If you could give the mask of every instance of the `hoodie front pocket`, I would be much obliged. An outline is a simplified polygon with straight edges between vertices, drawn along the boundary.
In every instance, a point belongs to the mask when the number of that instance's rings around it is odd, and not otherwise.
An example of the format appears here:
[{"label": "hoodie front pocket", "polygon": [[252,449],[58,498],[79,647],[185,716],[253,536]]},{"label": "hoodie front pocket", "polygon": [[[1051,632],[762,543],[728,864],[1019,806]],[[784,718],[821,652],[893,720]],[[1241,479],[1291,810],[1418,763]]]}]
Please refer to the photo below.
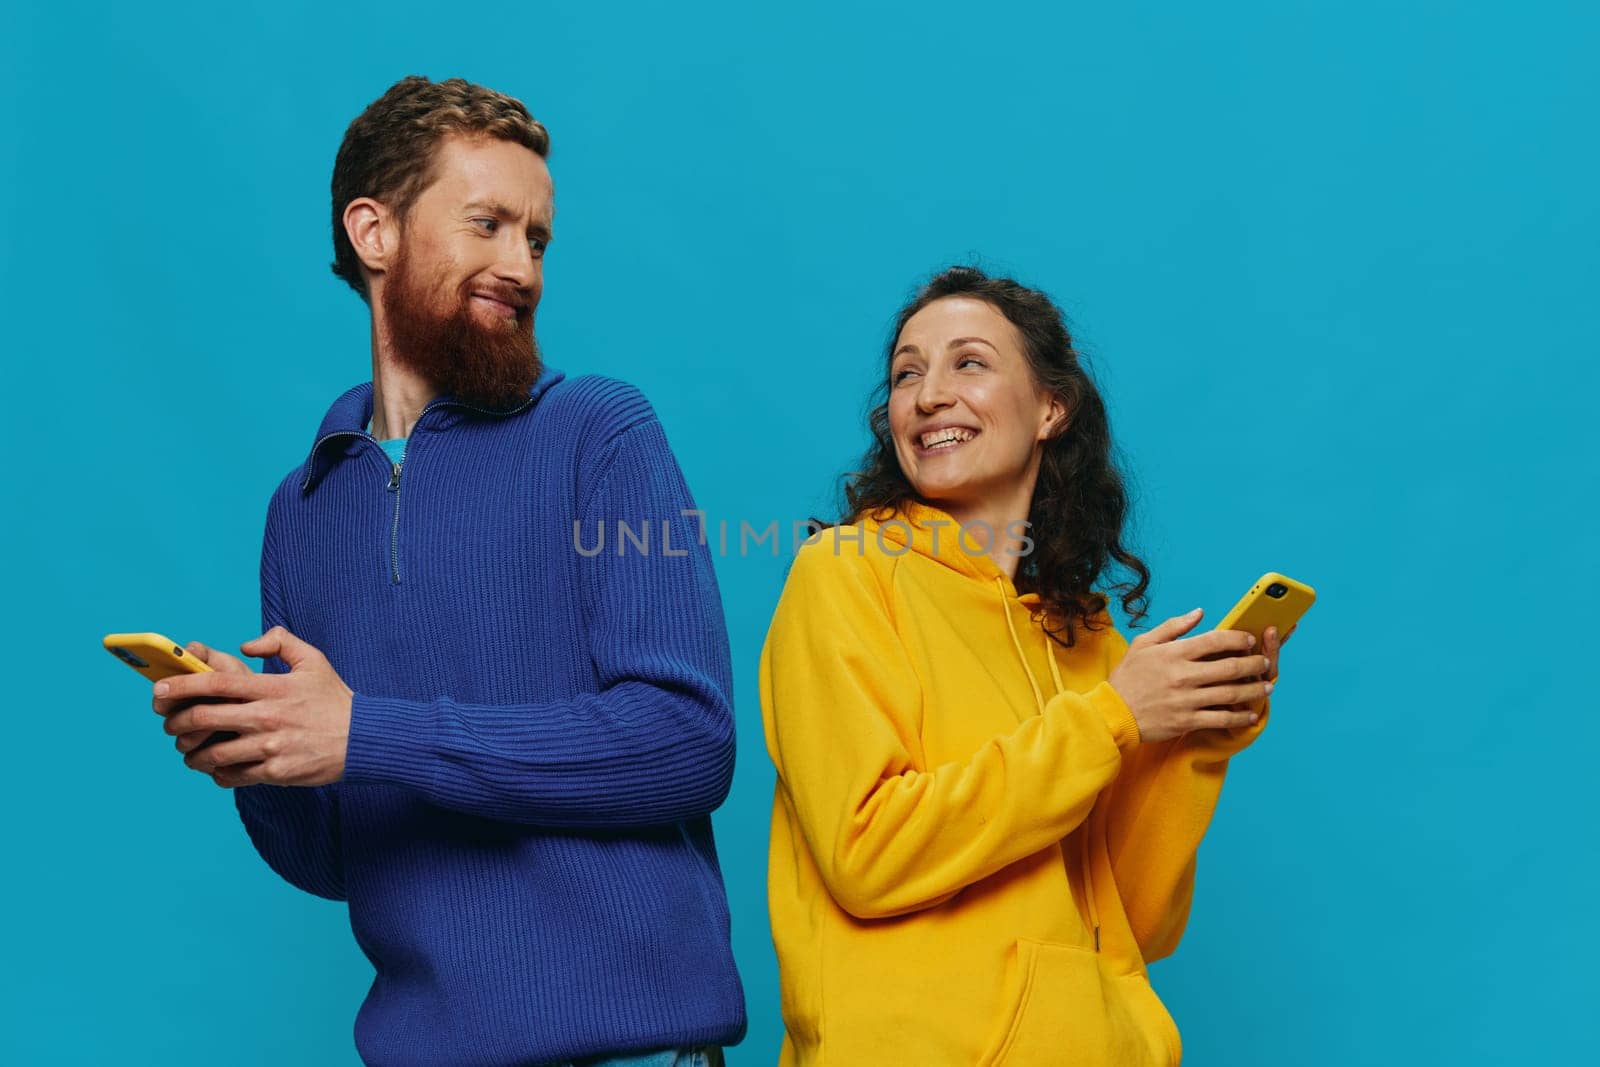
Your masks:
[{"label": "hoodie front pocket", "polygon": [[1009,1021],[995,1045],[979,1061],[982,1067],[1048,1065],[1108,1065],[1169,1064],[1177,1061],[1166,1034],[1150,1030],[1120,997],[1115,981],[1102,981],[1099,957],[1089,948],[1019,939],[1017,943],[1019,983]]},{"label": "hoodie front pocket", "polygon": [[1020,977],[1009,1022],[996,1043],[979,1061],[982,1067],[995,1067],[1000,1064],[1095,1064],[1103,1062],[1107,1046],[1107,1022],[1096,959],[1089,949],[1021,939],[1017,941],[1017,973]]}]

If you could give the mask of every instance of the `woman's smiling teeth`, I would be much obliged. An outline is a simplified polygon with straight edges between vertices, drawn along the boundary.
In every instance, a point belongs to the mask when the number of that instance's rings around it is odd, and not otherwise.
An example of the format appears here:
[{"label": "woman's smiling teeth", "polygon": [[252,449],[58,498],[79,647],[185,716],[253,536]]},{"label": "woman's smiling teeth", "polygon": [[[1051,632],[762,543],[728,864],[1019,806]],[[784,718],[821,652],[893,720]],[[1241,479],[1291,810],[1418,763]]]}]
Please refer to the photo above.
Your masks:
[{"label": "woman's smiling teeth", "polygon": [[970,440],[977,435],[977,431],[953,427],[924,432],[919,438],[919,443],[925,451],[939,451],[950,450]]}]

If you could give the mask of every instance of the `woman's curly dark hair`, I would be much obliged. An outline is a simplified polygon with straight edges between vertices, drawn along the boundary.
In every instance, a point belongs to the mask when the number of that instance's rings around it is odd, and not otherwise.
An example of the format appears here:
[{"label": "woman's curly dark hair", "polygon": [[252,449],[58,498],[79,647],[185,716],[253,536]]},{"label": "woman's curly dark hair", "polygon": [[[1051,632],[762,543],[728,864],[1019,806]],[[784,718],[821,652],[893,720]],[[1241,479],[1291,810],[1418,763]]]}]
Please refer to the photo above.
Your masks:
[{"label": "woman's curly dark hair", "polygon": [[1047,295],[1008,278],[992,277],[973,267],[956,266],[935,275],[898,314],[888,343],[883,381],[874,394],[869,424],[873,439],[859,471],[846,476],[843,523],[854,523],[867,514],[884,520],[903,502],[919,498],[900,467],[888,421],[889,366],[898,338],[910,318],[936,300],[960,295],[985,301],[1002,313],[1020,333],[1025,356],[1037,382],[1063,400],[1069,412],[1062,429],[1045,444],[1029,515],[1033,552],[1020,557],[1014,583],[1019,591],[1038,593],[1045,613],[1045,631],[1060,644],[1073,647],[1077,625],[1096,631],[1096,618],[1109,604],[1106,595],[1093,589],[1113,560],[1129,573],[1127,579],[1109,585],[1135,624],[1144,617],[1150,574],[1146,565],[1123,544],[1124,524],[1129,505],[1123,477],[1118,468],[1104,402],[1075,349],[1061,312]]}]

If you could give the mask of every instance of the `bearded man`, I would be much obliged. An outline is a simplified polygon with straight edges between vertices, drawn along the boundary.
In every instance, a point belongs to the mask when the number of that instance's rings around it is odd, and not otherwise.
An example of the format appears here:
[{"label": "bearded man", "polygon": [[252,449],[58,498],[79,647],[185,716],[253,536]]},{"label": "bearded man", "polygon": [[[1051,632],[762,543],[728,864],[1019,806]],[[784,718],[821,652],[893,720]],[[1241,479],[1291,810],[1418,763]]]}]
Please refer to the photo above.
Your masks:
[{"label": "bearded man", "polygon": [[348,903],[353,933],[377,972],[354,1025],[358,1053],[372,1064],[712,1064],[745,1033],[744,999],[731,951],[727,903],[708,818],[730,789],[734,750],[729,650],[716,582],[704,538],[680,537],[675,551],[576,552],[576,526],[680,524],[696,508],[651,406],[631,385],[595,376],[570,378],[542,364],[533,329],[554,216],[547,132],[517,100],[466,81],[404,78],[348,126],[332,178],[334,269],[370,306],[372,378],[334,400],[303,463],[280,484],[268,507],[261,561],[262,635],[240,647],[265,670],[195,641],[188,648],[218,670],[159,682],[152,702],[189,766],[231,789],[251,841],[271,868],[302,890]]}]

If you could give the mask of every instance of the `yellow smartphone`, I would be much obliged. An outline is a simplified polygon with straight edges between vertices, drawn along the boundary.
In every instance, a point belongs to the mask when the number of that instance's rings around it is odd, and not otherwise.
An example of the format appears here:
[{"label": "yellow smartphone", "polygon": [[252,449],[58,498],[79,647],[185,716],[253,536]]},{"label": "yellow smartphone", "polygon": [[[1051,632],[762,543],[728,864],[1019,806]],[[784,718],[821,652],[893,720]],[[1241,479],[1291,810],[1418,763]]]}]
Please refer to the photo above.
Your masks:
[{"label": "yellow smartphone", "polygon": [[[161,634],[152,632],[136,633],[115,633],[106,635],[102,642],[104,648],[152,682],[177,675],[209,672],[215,669],[184,650],[182,646]],[[230,731],[215,731],[196,747],[196,751],[218,742],[239,737],[237,733]]]},{"label": "yellow smartphone", "polygon": [[152,682],[180,674],[208,672],[214,669],[185,650],[182,646],[158,633],[143,632],[139,633],[116,633],[105,635],[102,643],[107,650]]},{"label": "yellow smartphone", "polygon": [[1220,630],[1239,630],[1254,634],[1260,644],[1268,627],[1276,627],[1280,641],[1285,638],[1315,601],[1316,595],[1312,587],[1276,572],[1268,572],[1261,577],[1216,626]]}]

